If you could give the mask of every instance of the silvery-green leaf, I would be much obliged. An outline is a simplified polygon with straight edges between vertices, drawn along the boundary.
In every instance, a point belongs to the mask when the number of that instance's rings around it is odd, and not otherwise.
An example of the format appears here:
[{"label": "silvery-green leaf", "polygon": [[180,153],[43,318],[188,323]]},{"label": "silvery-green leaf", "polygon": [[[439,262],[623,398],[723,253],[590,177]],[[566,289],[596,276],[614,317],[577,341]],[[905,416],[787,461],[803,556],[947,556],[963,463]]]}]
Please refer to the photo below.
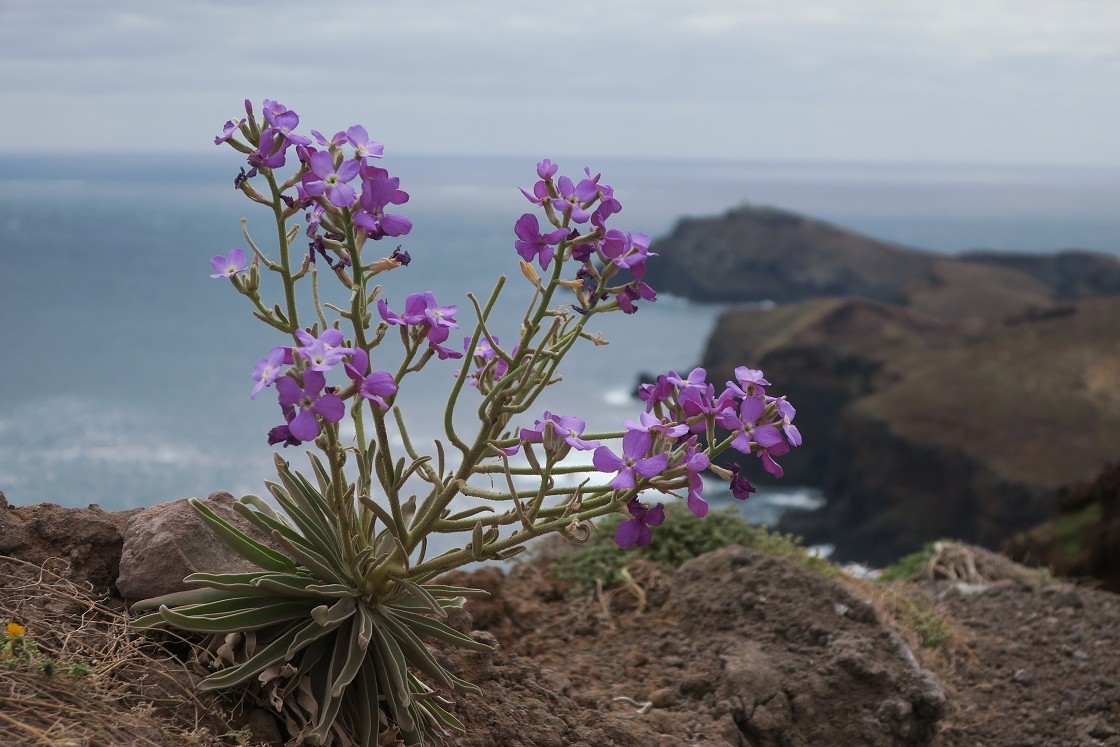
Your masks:
[{"label": "silvery-green leaf", "polygon": [[217,633],[240,632],[260,629],[288,621],[307,618],[309,608],[305,603],[285,603],[252,607],[241,611],[222,614],[185,614],[171,609],[165,606],[160,608],[160,614],[166,622],[180,629],[203,633]]},{"label": "silvery-green leaf", "polygon": [[134,612],[139,612],[152,609],[158,609],[161,605],[174,606],[207,603],[229,598],[233,595],[225,591],[206,588],[199,588],[170,593],[138,602],[132,605],[130,609]]},{"label": "silvery-green leaf", "polygon": [[281,572],[292,572],[296,570],[294,563],[285,556],[254,540],[221,518],[197,499],[191,498],[189,503],[215,532],[224,541],[241,556],[264,569]]},{"label": "silvery-green leaf", "polygon": [[463,692],[481,694],[480,688],[459,678],[440,665],[418,636],[402,623],[389,616],[382,616],[382,622],[400,647],[408,662],[414,667],[438,682]]},{"label": "silvery-green leaf", "polygon": [[378,608],[384,614],[395,618],[408,626],[412,630],[465,649],[481,652],[489,652],[493,650],[490,646],[474,640],[437,620],[406,610],[387,606]]}]

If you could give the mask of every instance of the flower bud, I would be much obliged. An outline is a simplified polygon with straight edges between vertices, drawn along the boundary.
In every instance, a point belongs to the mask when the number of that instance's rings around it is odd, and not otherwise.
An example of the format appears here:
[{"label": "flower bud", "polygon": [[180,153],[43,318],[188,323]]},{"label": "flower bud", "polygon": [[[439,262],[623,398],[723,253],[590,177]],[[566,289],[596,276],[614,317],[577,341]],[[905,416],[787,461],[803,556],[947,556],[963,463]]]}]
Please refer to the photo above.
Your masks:
[{"label": "flower bud", "polygon": [[248,278],[246,282],[246,289],[251,293],[256,293],[260,286],[260,280],[259,261],[255,258],[250,266]]},{"label": "flower bud", "polygon": [[523,275],[536,287],[540,287],[540,278],[535,269],[532,265],[521,259],[520,264]]}]

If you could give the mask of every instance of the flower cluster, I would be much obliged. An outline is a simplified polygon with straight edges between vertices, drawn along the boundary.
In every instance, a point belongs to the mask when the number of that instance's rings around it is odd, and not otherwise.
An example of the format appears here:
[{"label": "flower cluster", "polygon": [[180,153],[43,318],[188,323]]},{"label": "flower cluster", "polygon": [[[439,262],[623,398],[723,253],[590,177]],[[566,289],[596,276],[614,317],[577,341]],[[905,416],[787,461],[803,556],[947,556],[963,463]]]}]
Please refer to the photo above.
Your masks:
[{"label": "flower cluster", "polygon": [[557,177],[558,165],[546,158],[537,164],[538,179],[530,190],[520,190],[528,200],[543,211],[545,218],[554,230],[542,232],[537,214],[525,213],[515,223],[515,249],[525,262],[537,261],[542,269],[547,271],[555,256],[581,263],[574,277],[561,283],[572,290],[578,300],[575,310],[581,313],[617,307],[629,314],[636,312],[638,300],[655,301],[656,292],[643,281],[646,260],[658,254],[649,251],[650,236],[607,227],[607,221],[623,209],[612,187],[601,182],[601,174],[592,175],[590,169],[585,169],[585,177],[577,181],[565,175]]},{"label": "flower cluster", "polygon": [[[687,488],[686,503],[693,514],[700,518],[709,510],[703,495],[702,471],[713,467],[710,457],[729,447],[745,455],[753,454],[761,460],[764,470],[779,478],[784,473],[774,457],[780,457],[801,443],[801,436],[793,422],[796,411],[786,398],[766,395],[765,387],[769,385],[760,371],[741,366],[734,371],[736,381],[728,381],[718,396],[704,369],[696,368],[683,378],[673,370],[640,387],[639,396],[647,405],[638,422],[626,421],[621,455],[604,446],[596,450],[594,464],[601,472],[616,472],[609,485],[618,490]],[[660,514],[647,513],[635,497],[627,506],[632,518],[621,525],[616,539],[621,546],[649,543],[648,527],[660,524]],[[734,497],[745,500],[755,489],[735,464],[726,474]],[[701,436],[709,442],[707,452],[700,447]],[[721,430],[727,432],[721,440],[718,436]]]}]

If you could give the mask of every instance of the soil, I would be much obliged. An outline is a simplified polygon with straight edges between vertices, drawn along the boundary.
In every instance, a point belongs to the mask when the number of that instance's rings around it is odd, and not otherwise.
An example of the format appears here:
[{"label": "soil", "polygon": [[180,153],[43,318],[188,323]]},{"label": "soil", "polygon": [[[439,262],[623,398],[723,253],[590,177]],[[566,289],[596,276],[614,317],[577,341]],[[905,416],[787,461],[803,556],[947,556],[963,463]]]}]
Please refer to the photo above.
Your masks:
[{"label": "soil", "polygon": [[[1048,747],[1120,745],[1120,596],[1060,582],[1042,583],[1038,574],[981,548],[951,544],[955,558],[932,571],[939,579],[916,580],[890,589],[848,578],[827,579],[790,562],[734,546],[690,561],[670,576],[646,568],[634,570],[635,586],[606,594],[569,598],[541,562],[519,566],[506,575],[489,568],[455,579],[487,588],[494,596],[468,605],[475,626],[493,635],[503,648],[493,660],[466,667],[465,673],[483,684],[484,698],[459,699],[458,712],[471,730],[463,745],[722,745],[760,747],[774,745],[933,745],[941,747]],[[898,611],[897,597],[929,601],[946,626],[948,636],[936,646],[923,647]]]},{"label": "soil", "polygon": [[[546,555],[504,571],[490,566],[456,576],[452,582],[488,589],[491,597],[471,602],[453,622],[477,638],[499,644],[493,655],[443,651],[447,665],[482,688],[483,696],[456,696],[453,708],[468,730],[455,744],[470,747],[576,745],[652,747],[660,745],[929,745],[948,747],[1120,745],[1120,598],[1109,592],[1053,581],[988,551],[964,545],[947,545],[920,579],[884,586],[842,575],[828,577],[755,550],[734,546],[690,560],[671,573],[640,561],[628,569],[632,584],[618,589],[574,595],[551,572]],[[55,569],[67,578],[67,602],[73,607],[82,587],[104,608],[117,609],[112,596],[89,581],[114,565],[112,540],[93,542],[79,531],[73,540],[42,525],[28,535],[30,523],[59,509],[0,508],[9,538],[19,531],[37,540],[22,547],[33,561],[50,546],[38,540],[51,535]],[[68,627],[88,633],[91,611],[35,619],[48,605],[14,603],[28,589],[27,577],[0,576],[3,615],[15,616],[49,648],[75,638]],[[145,737],[107,744],[181,744],[185,728],[161,742],[152,734],[169,734],[166,713],[147,725],[144,710],[114,689],[114,697],[95,705],[107,715],[115,702],[128,705],[117,724]],[[54,676],[51,691],[73,687],[72,699],[93,698],[98,690],[85,679]],[[13,696],[29,680],[0,668],[0,694]],[[192,744],[236,744],[214,727]],[[81,732],[61,708],[50,721],[70,734]],[[232,720],[232,727],[262,719],[260,709]],[[62,744],[28,739],[13,744]],[[86,546],[80,553],[67,543],[79,540]],[[17,713],[0,703],[0,716]],[[25,700],[20,718],[30,719]]]}]

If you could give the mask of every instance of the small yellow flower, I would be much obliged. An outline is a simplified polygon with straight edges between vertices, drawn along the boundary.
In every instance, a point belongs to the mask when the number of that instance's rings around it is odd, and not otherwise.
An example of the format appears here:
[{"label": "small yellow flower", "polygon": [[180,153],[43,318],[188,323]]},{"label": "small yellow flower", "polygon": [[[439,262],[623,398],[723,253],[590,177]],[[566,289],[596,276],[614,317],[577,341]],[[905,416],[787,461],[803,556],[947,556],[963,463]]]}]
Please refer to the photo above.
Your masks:
[{"label": "small yellow flower", "polygon": [[13,623],[8,623],[6,629],[6,633],[9,638],[13,638],[25,635],[25,628],[19,624]]}]

